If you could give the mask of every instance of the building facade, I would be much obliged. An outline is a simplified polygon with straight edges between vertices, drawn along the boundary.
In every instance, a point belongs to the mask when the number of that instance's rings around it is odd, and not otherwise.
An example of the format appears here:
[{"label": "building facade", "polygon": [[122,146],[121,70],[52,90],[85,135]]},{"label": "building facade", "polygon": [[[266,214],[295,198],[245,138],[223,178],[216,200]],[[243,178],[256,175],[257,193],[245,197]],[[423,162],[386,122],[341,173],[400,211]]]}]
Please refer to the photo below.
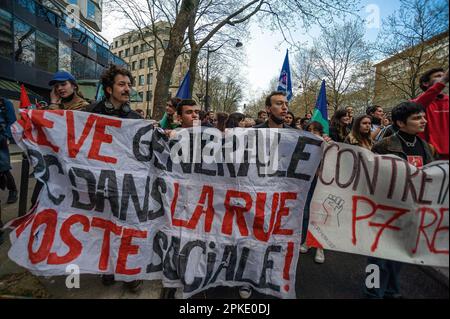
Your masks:
[{"label": "building facade", "polygon": [[421,44],[407,49],[394,56],[390,57],[375,65],[375,93],[374,104],[379,105],[387,110],[391,109],[402,101],[414,98],[422,93],[419,84],[419,80],[422,74],[430,69],[440,67],[447,69],[449,56],[449,36],[448,31],[437,35],[425,42]]},{"label": "building facade", "polygon": [[[113,41],[111,45],[111,51],[125,61],[128,65],[134,79],[135,88],[144,102],[136,102],[131,104],[133,109],[142,109],[146,115],[148,114],[152,115],[153,105],[153,93],[155,89],[158,71],[157,65],[161,64],[164,54],[164,49],[168,45],[170,34],[170,26],[162,22],[155,25],[157,36],[155,37],[150,27],[140,30],[128,32],[117,37]],[[185,75],[189,68],[189,59],[188,55],[181,55],[178,59],[171,78],[169,96],[175,95]]]},{"label": "building facade", "polygon": [[[98,0],[72,0],[68,1],[54,0],[0,0],[0,81],[14,84],[23,83],[27,88],[48,100],[50,89],[47,84],[57,70],[66,70],[70,72],[78,79],[98,79],[105,68],[111,63],[125,65],[125,61],[116,56],[110,51],[108,42],[97,33],[101,30],[102,1]],[[18,100],[18,92],[0,87],[2,95],[13,100]],[[73,8],[79,8],[80,19],[73,19]]]}]

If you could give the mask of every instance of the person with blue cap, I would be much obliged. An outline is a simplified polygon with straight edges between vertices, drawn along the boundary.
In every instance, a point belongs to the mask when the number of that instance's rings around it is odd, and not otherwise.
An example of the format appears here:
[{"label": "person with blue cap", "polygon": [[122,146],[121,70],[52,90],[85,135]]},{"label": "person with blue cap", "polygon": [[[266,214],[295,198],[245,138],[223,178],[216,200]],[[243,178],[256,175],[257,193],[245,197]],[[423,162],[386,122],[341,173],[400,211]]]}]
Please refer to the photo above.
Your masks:
[{"label": "person with blue cap", "polygon": [[49,82],[49,86],[53,87],[50,94],[51,102],[48,109],[55,110],[59,109],[68,110],[84,110],[89,103],[85,100],[79,90],[76,80],[74,76],[68,72],[63,70],[55,73],[51,81]]}]

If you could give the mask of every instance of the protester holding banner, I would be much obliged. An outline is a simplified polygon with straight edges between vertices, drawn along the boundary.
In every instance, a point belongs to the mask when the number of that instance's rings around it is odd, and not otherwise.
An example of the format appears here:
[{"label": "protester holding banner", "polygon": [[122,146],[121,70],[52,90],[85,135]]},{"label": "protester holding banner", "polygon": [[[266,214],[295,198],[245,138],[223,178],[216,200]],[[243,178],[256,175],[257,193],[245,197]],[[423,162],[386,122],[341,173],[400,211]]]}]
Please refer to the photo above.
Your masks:
[{"label": "protester holding banner", "polygon": [[[197,104],[195,100],[189,99],[182,99],[177,104],[177,114],[179,123],[181,123],[181,129],[188,129],[201,124],[200,119],[201,108]],[[163,287],[160,298],[163,299],[175,299],[177,294],[177,288],[169,288]],[[171,133],[176,131],[167,131],[169,137]]]},{"label": "protester holding banner", "polygon": [[442,93],[449,81],[448,69],[444,74],[444,69],[440,68],[428,70],[420,79],[420,87],[425,92],[413,101],[420,104],[425,108],[428,124],[424,134],[420,135],[435,148],[439,159],[449,159],[449,134],[450,127],[449,120],[449,99],[448,95]]},{"label": "protester holding banner", "polygon": [[348,112],[344,109],[338,109],[334,114],[331,121],[329,136],[331,137],[333,141],[342,143],[350,132],[349,126],[350,124],[350,117],[348,116]]},{"label": "protester holding banner", "polygon": [[[421,168],[425,165],[430,163],[434,160],[431,149],[428,144],[417,135],[424,132],[426,126],[425,111],[421,105],[411,102],[404,102],[396,106],[392,111],[392,118],[394,125],[399,129],[397,133],[384,139],[374,145],[373,152],[379,154],[394,154],[407,161],[412,165]],[[380,288],[365,288],[365,292],[368,298],[401,298],[399,286],[399,274],[401,269],[402,263],[395,261],[369,257],[368,264],[373,264],[378,265],[380,272]]]},{"label": "protester holding banner", "polygon": [[[62,70],[55,73],[52,79],[48,84],[52,89],[50,93],[50,98],[51,102],[47,109],[54,110],[84,110],[89,104],[83,97],[81,92],[79,90],[76,79],[71,73]],[[41,182],[37,181],[31,199],[31,203],[33,206],[36,202],[43,186]]]},{"label": "protester holding banner", "polygon": [[367,115],[364,115],[359,117],[354,120],[354,124],[351,133],[345,138],[345,143],[362,147],[371,150],[373,145],[373,141],[371,137],[371,117]]},{"label": "protester holding banner", "polygon": [[[304,254],[308,252],[309,248],[307,241],[307,236],[310,217],[310,207],[312,199],[317,183],[317,174],[313,180],[307,196],[304,210],[302,228],[302,239],[301,243],[300,252]],[[331,139],[324,134],[324,130],[322,124],[316,121],[312,121],[306,128],[306,132],[307,131],[319,137],[328,143],[332,141]],[[316,252],[314,259],[316,263],[323,264],[325,261],[324,249],[317,247]]]},{"label": "protester holding banner", "polygon": [[52,88],[50,95],[51,103],[48,108],[52,110],[60,109],[67,110],[82,110],[89,104],[83,97],[78,87],[75,77],[67,71],[57,71],[54,75],[51,81],[48,83]]},{"label": "protester holding banner", "polygon": [[[119,67],[115,65],[112,65],[104,71],[101,77],[101,81],[103,88],[105,98],[101,101],[93,103],[86,108],[87,112],[112,116],[130,119],[142,119],[141,115],[130,108],[130,95],[133,82],[133,78],[131,74],[127,69]],[[131,292],[138,292],[142,284],[142,280],[135,280],[137,281],[126,282],[125,285]],[[102,275],[102,282],[105,286],[109,286],[115,283],[114,275]]]},{"label": "protester holding banner", "polygon": [[[275,91],[270,94],[266,99],[266,111],[269,117],[267,121],[259,125],[254,126],[254,128],[276,128],[280,129],[285,128],[293,128],[285,124],[285,119],[288,114],[288,101],[285,92],[279,91]],[[243,299],[249,299],[252,293],[252,287],[244,285],[246,286],[240,286],[239,291],[240,297]]]},{"label": "protester holding banner", "polygon": [[277,91],[271,93],[266,99],[265,103],[266,105],[266,111],[269,117],[267,121],[262,124],[256,126],[253,128],[291,128],[284,123],[284,120],[289,111],[288,106],[288,101],[285,92]]}]

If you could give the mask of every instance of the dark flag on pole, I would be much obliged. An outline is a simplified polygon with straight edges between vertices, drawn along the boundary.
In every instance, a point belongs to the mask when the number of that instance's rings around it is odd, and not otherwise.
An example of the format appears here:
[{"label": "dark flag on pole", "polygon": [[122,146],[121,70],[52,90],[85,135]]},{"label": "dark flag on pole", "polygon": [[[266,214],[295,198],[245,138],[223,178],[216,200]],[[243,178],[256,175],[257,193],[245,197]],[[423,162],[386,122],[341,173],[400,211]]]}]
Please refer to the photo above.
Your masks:
[{"label": "dark flag on pole", "polygon": [[181,99],[191,99],[192,97],[190,91],[190,74],[189,69],[183,80],[177,92],[176,97],[180,98]]},{"label": "dark flag on pole", "polygon": [[286,93],[287,100],[289,101],[291,100],[293,96],[292,89],[292,85],[290,67],[289,63],[288,50],[286,54],[286,55],[281,72],[278,84],[278,91],[281,91]]},{"label": "dark flag on pole", "polygon": [[327,104],[326,89],[325,80],[323,80],[321,86],[321,87],[316,104],[316,106],[312,117],[311,122],[316,121],[322,124],[322,125],[324,129],[324,133],[328,135],[329,133],[328,112],[327,113],[328,102]]}]

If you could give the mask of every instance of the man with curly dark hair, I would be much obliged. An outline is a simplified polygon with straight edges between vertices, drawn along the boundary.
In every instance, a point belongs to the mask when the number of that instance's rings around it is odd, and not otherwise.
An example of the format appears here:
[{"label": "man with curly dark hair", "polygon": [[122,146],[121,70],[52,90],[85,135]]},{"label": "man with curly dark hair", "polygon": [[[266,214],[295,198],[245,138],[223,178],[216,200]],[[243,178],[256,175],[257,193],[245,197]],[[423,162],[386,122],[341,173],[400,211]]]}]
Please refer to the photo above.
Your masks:
[{"label": "man with curly dark hair", "polygon": [[104,99],[87,106],[86,111],[88,112],[131,119],[142,119],[141,115],[130,108],[130,96],[133,84],[133,78],[130,71],[122,67],[112,65],[107,69],[105,70],[101,77],[100,81],[102,85],[105,97]]},{"label": "man with curly dark hair", "polygon": [[[106,115],[129,119],[142,119],[141,115],[130,108],[130,96],[133,83],[133,78],[130,71],[124,68],[112,64],[102,75],[100,80],[103,87],[105,98],[86,107],[86,111],[93,113]],[[138,292],[143,282],[142,280],[134,280],[136,281],[126,282],[125,285],[131,292]],[[115,283],[114,275],[102,275],[102,282],[106,287]]]}]

